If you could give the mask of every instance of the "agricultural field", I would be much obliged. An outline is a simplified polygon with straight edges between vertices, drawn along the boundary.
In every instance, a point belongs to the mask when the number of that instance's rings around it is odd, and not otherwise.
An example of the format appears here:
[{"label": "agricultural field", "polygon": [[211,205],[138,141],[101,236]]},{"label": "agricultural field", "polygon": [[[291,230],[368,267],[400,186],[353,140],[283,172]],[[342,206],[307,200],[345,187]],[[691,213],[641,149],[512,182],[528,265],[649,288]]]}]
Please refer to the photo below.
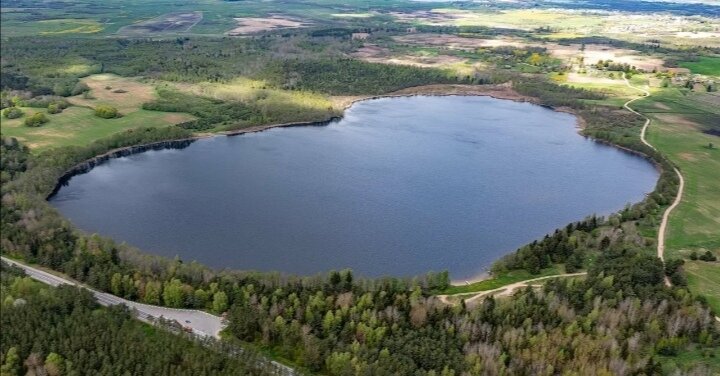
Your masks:
[{"label": "agricultural field", "polygon": [[130,36],[143,36],[155,34],[172,33],[181,33],[190,31],[190,29],[202,20],[204,14],[200,11],[192,12],[178,12],[165,14],[149,20],[136,23],[120,28],[117,33],[121,35]]},{"label": "agricultural field", "polygon": [[592,35],[596,35],[631,41],[661,40],[670,44],[682,46],[700,45],[716,47],[720,46],[720,32],[717,19],[702,17],[685,17],[660,13],[639,15],[616,12],[560,9],[518,9],[496,10],[474,10],[447,8],[436,9],[410,12],[397,12],[391,13],[397,21],[420,25],[475,27],[483,27],[530,31],[543,28],[539,36],[548,39],[561,39]]},{"label": "agricultural field", "polygon": [[698,61],[688,62],[683,62],[679,65],[688,69],[693,73],[712,76],[720,77],[720,57],[700,57]]},{"label": "agricultural field", "polygon": [[282,29],[291,29],[311,26],[311,23],[298,19],[294,19],[286,17],[276,16],[265,18],[235,18],[238,24],[238,26],[229,31],[227,34],[233,36],[245,35],[257,33],[265,31],[270,31]]}]

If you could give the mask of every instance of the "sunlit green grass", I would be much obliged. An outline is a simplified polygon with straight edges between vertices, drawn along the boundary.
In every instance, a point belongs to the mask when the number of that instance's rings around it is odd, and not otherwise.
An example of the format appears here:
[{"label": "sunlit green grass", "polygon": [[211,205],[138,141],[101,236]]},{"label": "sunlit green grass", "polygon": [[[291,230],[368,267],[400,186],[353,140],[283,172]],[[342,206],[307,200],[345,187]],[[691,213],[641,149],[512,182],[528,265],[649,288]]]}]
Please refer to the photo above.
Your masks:
[{"label": "sunlit green grass", "polygon": [[58,146],[81,145],[86,145],[94,141],[128,129],[143,127],[155,127],[168,126],[192,118],[187,114],[172,114],[161,112],[139,110],[115,119],[103,119],[95,116],[93,109],[75,106],[65,109],[61,114],[47,115],[50,121],[42,126],[33,128],[24,126],[25,117],[35,112],[44,112],[44,109],[32,108],[22,108],[26,115],[21,118],[9,120],[4,118],[0,121],[2,135],[14,137],[30,146],[34,152]]},{"label": "sunlit green grass", "polygon": [[[685,178],[685,188],[682,202],[672,213],[669,220],[666,247],[667,257],[687,257],[693,251],[700,253],[710,250],[718,254],[720,250],[720,180],[720,149],[718,137],[704,132],[718,126],[720,108],[712,105],[714,99],[703,93],[693,93],[676,89],[667,89],[656,93],[649,98],[638,102],[637,107],[653,119],[647,134],[648,141],[671,159],[678,167]],[[689,287],[693,292],[704,295],[716,312],[720,312],[720,263],[712,263],[689,260],[685,267],[688,279]],[[712,149],[708,147],[711,143],[715,144]]]},{"label": "sunlit green grass", "polygon": [[707,75],[720,76],[720,57],[709,57],[700,57],[698,61],[694,62],[683,62],[679,66],[690,69],[692,73]]},{"label": "sunlit green grass", "polygon": [[509,284],[526,280],[564,273],[560,265],[553,265],[552,267],[544,269],[538,274],[532,274],[525,270],[513,270],[489,279],[465,285],[454,285],[442,291],[438,292],[438,294],[445,294],[449,295],[476,292],[497,289]]}]

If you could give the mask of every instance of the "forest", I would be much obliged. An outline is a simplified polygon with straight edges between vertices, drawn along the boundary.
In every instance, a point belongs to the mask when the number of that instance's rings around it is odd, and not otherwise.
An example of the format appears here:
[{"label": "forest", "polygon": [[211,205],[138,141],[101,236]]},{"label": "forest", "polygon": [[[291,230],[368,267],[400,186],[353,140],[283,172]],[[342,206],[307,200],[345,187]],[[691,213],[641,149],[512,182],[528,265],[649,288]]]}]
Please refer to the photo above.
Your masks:
[{"label": "forest", "polygon": [[53,376],[94,374],[101,375],[141,374],[164,375],[233,375],[242,374],[271,375],[271,368],[263,367],[258,354],[249,350],[239,352],[231,346],[220,343],[200,343],[196,340],[153,327],[136,321],[132,313],[122,306],[101,309],[91,294],[85,290],[67,286],[50,288],[25,276],[21,270],[0,262],[0,289],[2,293],[2,313],[0,321],[3,331],[0,341],[0,372],[3,376],[20,374]]},{"label": "forest", "polygon": [[[189,138],[191,133],[180,127],[136,129],[81,147],[66,147],[35,155],[14,139],[2,139],[3,180],[2,245],[5,253],[64,272],[71,277],[119,296],[152,304],[203,309],[216,313],[229,312],[228,333],[244,342],[269,351],[305,370],[336,375],[373,374],[552,374],[581,369],[593,374],[605,372],[616,374],[663,374],[660,359],[691,350],[708,356],[719,341],[710,310],[702,299],[691,295],[679,282],[673,289],[662,286],[665,273],[681,283],[682,266],[666,268],[647,250],[653,243],[637,230],[654,222],[661,206],[666,205],[677,186],[671,175],[662,175],[655,192],[645,200],[609,218],[591,217],[563,228],[497,262],[493,270],[524,269],[534,273],[551,264],[563,263],[567,271],[588,269],[588,279],[550,282],[540,292],[527,288],[508,300],[487,299],[476,306],[446,306],[432,294],[449,287],[448,273],[432,273],[416,279],[356,279],[349,270],[312,277],[296,277],[274,273],[216,272],[197,264],[147,255],[104,238],[80,234],[44,201],[66,170],[98,154],[128,146]],[[590,109],[579,100],[594,94],[555,87],[547,81],[517,81],[516,89],[553,104],[578,107],[587,123],[586,134],[639,150],[662,165],[664,158],[642,148],[628,135],[640,125],[638,118],[615,110]]]},{"label": "forest", "polygon": [[[96,156],[127,147],[192,139],[197,131],[206,131],[219,124],[261,125],[286,119],[251,104],[193,95],[166,87],[157,89],[158,98],[141,105],[147,111],[188,112],[197,118],[174,126],[131,129],[84,145],[60,147],[35,153],[16,139],[3,137],[0,145],[1,191],[0,246],[2,254],[53,269],[100,290],[139,302],[228,314],[227,338],[286,362],[303,371],[333,375],[539,375],[578,374],[651,375],[672,374],[707,375],[713,371],[691,359],[711,359],[717,352],[720,335],[706,300],[687,291],[682,260],[668,260],[665,266],[654,254],[654,231],[663,210],[677,194],[678,182],[668,159],[640,142],[638,135],[644,119],[615,107],[593,105],[591,101],[604,99],[606,94],[556,84],[547,79],[495,68],[460,76],[445,69],[371,63],[345,57],[353,45],[347,33],[313,30],[310,36],[297,32],[288,37],[228,38],[181,37],[166,39],[12,38],[1,43],[3,106],[11,106],[16,94],[43,108],[63,97],[87,92],[80,79],[90,74],[107,73],[180,84],[227,83],[239,75],[266,83],[269,89],[336,95],[376,95],[425,84],[504,84],[541,105],[569,110],[584,119],[583,135],[632,150],[653,161],[662,171],[655,191],[643,200],[607,217],[592,216],[555,231],[494,263],[494,274],[521,269],[534,275],[553,264],[569,272],[587,270],[587,278],[550,280],[542,288],[517,291],[510,299],[487,298],[479,303],[448,305],[435,296],[450,286],[450,276],[442,270],[413,278],[356,278],[350,270],[333,271],[324,275],[302,276],[211,269],[197,263],[149,255],[107,238],[80,232],[46,202],[68,172]],[[86,292],[67,287],[52,289],[35,284],[16,270],[2,266],[3,313],[0,358],[3,374],[87,374],[91,369],[103,374],[264,374],[253,350],[229,351],[226,344],[200,344],[134,321],[131,312],[118,308],[100,308]],[[73,70],[53,69],[54,65],[74,66]],[[663,285],[666,276],[674,282],[672,288]],[[508,51],[488,50],[489,54],[505,55]]]}]

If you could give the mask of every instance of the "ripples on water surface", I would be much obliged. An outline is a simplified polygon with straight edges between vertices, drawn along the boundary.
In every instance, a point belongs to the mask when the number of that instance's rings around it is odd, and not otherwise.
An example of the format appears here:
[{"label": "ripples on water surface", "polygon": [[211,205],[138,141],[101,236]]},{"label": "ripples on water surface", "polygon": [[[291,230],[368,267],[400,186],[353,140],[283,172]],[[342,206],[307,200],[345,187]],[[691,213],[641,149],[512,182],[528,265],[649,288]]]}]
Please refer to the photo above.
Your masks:
[{"label": "ripples on water surface", "polygon": [[216,267],[281,271],[305,274],[349,267],[362,275],[410,275],[447,269],[454,278],[468,278],[487,268],[495,259],[561,226],[593,213],[608,214],[640,199],[653,189],[658,173],[647,160],[578,136],[574,116],[534,105],[482,97],[419,97],[374,99],[355,104],[341,121],[329,125],[271,129],[265,132],[200,140],[181,150],[150,151],[109,161],[83,175],[75,176],[50,202],[82,229],[116,238],[152,253],[197,261]]}]

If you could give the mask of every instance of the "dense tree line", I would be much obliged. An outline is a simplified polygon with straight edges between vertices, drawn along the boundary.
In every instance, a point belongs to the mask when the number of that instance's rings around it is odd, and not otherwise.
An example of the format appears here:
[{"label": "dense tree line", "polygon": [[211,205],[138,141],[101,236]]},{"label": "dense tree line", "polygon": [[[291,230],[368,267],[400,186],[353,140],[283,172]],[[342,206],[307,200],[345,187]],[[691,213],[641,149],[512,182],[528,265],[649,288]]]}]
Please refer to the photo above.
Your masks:
[{"label": "dense tree line", "polygon": [[539,99],[542,104],[553,107],[569,107],[575,109],[582,109],[587,107],[582,100],[593,100],[606,98],[605,94],[585,89],[551,83],[543,79],[533,78],[518,78],[513,81],[513,89],[522,94],[531,97]]},{"label": "dense tree line", "polygon": [[[2,43],[3,73],[2,88],[6,90],[29,90],[34,95],[54,94],[64,96],[79,94],[87,88],[77,81],[80,76],[96,73],[113,73],[123,76],[141,76],[181,82],[228,81],[240,75],[273,83],[276,87],[311,90],[329,94],[377,94],[423,84],[456,81],[450,73],[437,69],[423,69],[415,67],[367,63],[342,57],[333,51],[306,51],[302,49],[304,39],[297,40],[274,37],[270,38],[180,38],[173,40],[140,39],[134,40],[80,39],[10,38]],[[57,65],[79,61],[85,61],[85,70],[79,72],[44,74],[49,68],[48,64]]]},{"label": "dense tree line", "polygon": [[450,73],[437,69],[420,69],[409,66],[369,63],[347,58],[337,58],[335,59],[324,59],[286,60],[279,64],[279,69],[283,74],[274,82],[281,87],[291,89],[301,89],[322,92],[335,95],[379,94],[390,92],[413,86],[417,86],[434,83],[452,83],[458,81]]},{"label": "dense tree line", "polygon": [[270,122],[259,111],[245,104],[238,102],[228,102],[190,95],[165,88],[158,89],[159,99],[143,104],[143,108],[149,110],[172,112],[182,112],[189,113],[197,117],[198,119],[179,124],[180,127],[193,130],[206,130],[220,124],[235,123],[245,124],[250,125]]},{"label": "dense tree line", "polygon": [[704,348],[718,345],[709,309],[683,289],[667,290],[662,284],[664,269],[659,260],[643,251],[644,247],[626,227],[604,226],[596,216],[569,226],[528,247],[545,261],[557,263],[572,257],[582,248],[568,246],[594,243],[604,251],[590,269],[587,281],[551,282],[543,292],[521,291],[512,300],[487,300],[480,304],[449,307],[428,293],[448,286],[446,272],[413,280],[386,279],[357,281],[349,270],[322,276],[300,278],[275,274],[215,272],[196,264],[144,255],[103,238],[78,234],[43,199],[66,168],[90,157],[118,147],[188,136],[180,128],[134,130],[83,148],[66,148],[51,152],[54,158],[30,156],[18,142],[3,139],[2,155],[7,164],[9,182],[3,184],[2,239],[3,251],[62,271],[79,280],[126,298],[154,304],[205,309],[219,313],[229,308],[229,332],[242,340],[273,348],[273,352],[311,370],[337,375],[374,374],[516,374],[540,374],[582,369],[590,373],[659,374],[663,371],[655,356],[679,354],[689,346]]},{"label": "dense tree line", "polygon": [[46,375],[50,376],[69,375],[233,375],[250,374],[257,375],[272,374],[272,368],[262,362],[259,355],[249,350],[240,351],[220,343],[202,342],[158,329],[152,328],[135,320],[126,307],[112,307],[101,310],[89,292],[69,286],[50,288],[23,276],[22,271],[1,263],[0,290],[2,294],[0,324],[2,331],[0,338],[0,372],[3,376],[26,375]]},{"label": "dense tree line", "polygon": [[[468,375],[586,373],[590,374],[651,375],[672,371],[657,364],[657,356],[671,356],[692,349],[711,349],[718,346],[718,335],[705,302],[690,295],[683,287],[664,288],[663,275],[682,281],[682,263],[671,262],[664,267],[648,250],[654,242],[642,235],[643,226],[652,226],[662,206],[670,202],[678,187],[668,161],[639,142],[638,131],[643,119],[614,109],[588,106],[586,100],[601,99],[602,95],[525,77],[511,76],[515,90],[550,106],[568,108],[583,116],[586,135],[644,153],[663,169],[657,188],[647,199],[608,218],[591,217],[558,230],[496,263],[496,270],[525,269],[534,273],[551,264],[564,263],[567,270],[588,269],[587,279],[550,282],[542,291],[520,290],[513,299],[484,301],[448,307],[431,294],[448,286],[448,273],[429,274],[415,279],[356,279],[350,270],[309,277],[211,270],[201,265],[147,255],[108,239],[75,231],[45,200],[67,170],[95,156],[119,148],[191,137],[191,131],[182,127],[135,129],[80,147],[65,147],[34,155],[13,139],[2,139],[2,200],[0,234],[1,252],[55,269],[97,288],[133,300],[176,307],[198,308],[219,313],[229,310],[229,333],[243,341],[255,343],[308,369],[334,375]],[[273,39],[101,40],[59,40],[36,52],[16,43],[2,46],[4,61],[16,75],[27,75],[26,89],[75,84],[76,77],[38,75],[45,67],[37,54],[56,54],[61,58],[86,58],[93,71],[188,81],[222,80],[242,74],[266,80],[277,86],[339,94],[382,93],[413,85],[453,81],[441,71],[363,63],[332,56],[315,57],[299,56],[276,58],[263,51]],[[145,106],[166,111],[189,109],[202,120],[185,128],[203,129],[202,119],[230,115],[243,119],[254,116],[252,108],[226,108],[226,103],[186,98],[175,92],[161,93],[160,99]],[[41,351],[15,349],[25,359],[36,352],[31,364],[57,363],[58,356],[67,359],[70,355],[43,347]],[[503,75],[479,76],[470,79],[474,82],[498,81]],[[42,315],[44,306],[27,299]],[[60,289],[60,294],[77,295],[76,290]],[[127,317],[127,312],[110,310],[112,315]],[[2,347],[3,362],[11,349]],[[588,253],[593,253],[594,263],[586,263]]]},{"label": "dense tree line", "polygon": [[[558,263],[565,264],[565,271],[572,272],[588,267],[587,262],[591,255],[606,251],[609,247],[620,245],[638,250],[649,249],[655,245],[656,239],[643,236],[643,230],[656,227],[663,208],[670,204],[676,196],[679,182],[671,164],[662,154],[642,143],[639,137],[640,130],[644,123],[644,119],[627,111],[605,107],[588,105],[584,100],[591,99],[601,99],[602,95],[587,90],[570,88],[534,79],[521,79],[514,82],[513,88],[519,92],[539,99],[543,103],[547,103],[557,107],[563,106],[578,114],[583,123],[582,133],[599,141],[610,143],[641,154],[656,164],[660,170],[660,176],[654,191],[647,196],[643,201],[626,207],[618,213],[606,218],[599,218],[594,215],[584,221],[569,225],[502,258],[493,265],[493,272],[499,273],[509,270],[523,269],[537,274],[542,269]],[[682,267],[667,271],[680,282],[684,280]]]},{"label": "dense tree line", "polygon": [[629,375],[633,374],[654,375],[666,372],[657,361],[656,355],[678,354],[690,342],[709,349],[716,344],[716,331],[707,307],[681,289],[671,290],[663,287],[663,265],[657,258],[638,251],[612,247],[596,261],[586,280],[556,280],[541,291],[522,290],[509,300],[488,299],[473,306],[448,307],[433,297],[424,296],[420,290],[409,291],[390,287],[374,292],[342,288],[333,292],[321,291],[316,292],[288,287],[263,295],[251,287],[244,289],[244,298],[231,309],[229,330],[241,339],[273,347],[275,351],[314,371],[322,371],[334,375],[360,375],[427,374],[450,375],[464,373],[472,375],[519,374],[547,375],[573,373]]}]

